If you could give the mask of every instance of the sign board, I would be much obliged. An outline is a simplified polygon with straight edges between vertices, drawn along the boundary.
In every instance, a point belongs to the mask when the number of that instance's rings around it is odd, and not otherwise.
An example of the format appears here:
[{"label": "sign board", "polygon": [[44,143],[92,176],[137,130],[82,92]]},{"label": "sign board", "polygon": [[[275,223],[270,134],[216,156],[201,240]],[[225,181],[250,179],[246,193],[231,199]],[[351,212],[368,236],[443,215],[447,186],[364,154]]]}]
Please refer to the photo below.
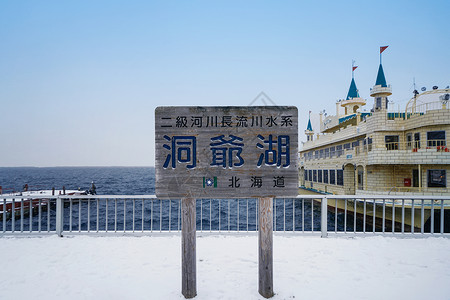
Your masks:
[{"label": "sign board", "polygon": [[155,111],[156,178],[155,193],[158,198],[240,198],[285,196],[294,197],[298,195],[298,109],[292,106],[255,106],[251,107],[158,107]]}]

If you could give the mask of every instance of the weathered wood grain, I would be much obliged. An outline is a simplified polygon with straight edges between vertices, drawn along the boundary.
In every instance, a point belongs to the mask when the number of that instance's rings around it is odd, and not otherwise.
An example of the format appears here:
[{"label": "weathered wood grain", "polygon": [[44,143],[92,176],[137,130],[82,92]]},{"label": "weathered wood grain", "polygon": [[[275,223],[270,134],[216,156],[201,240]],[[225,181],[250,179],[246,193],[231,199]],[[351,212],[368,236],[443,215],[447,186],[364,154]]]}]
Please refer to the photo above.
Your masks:
[{"label": "weathered wood grain", "polygon": [[259,230],[258,234],[259,250],[259,292],[263,297],[268,298],[272,297],[274,295],[273,286],[273,198],[259,198]]},{"label": "weathered wood grain", "polygon": [[182,293],[186,299],[195,297],[197,293],[196,286],[196,198],[183,198],[182,201]]},{"label": "weathered wood grain", "polygon": [[[298,195],[298,109],[292,106],[262,106],[260,107],[158,107],[155,111],[155,153],[156,173],[155,192],[158,198],[241,198],[279,196],[292,197]],[[181,161],[174,157],[173,149],[178,149],[183,148]],[[196,141],[196,161],[188,160],[194,151],[190,143]],[[279,150],[278,145],[284,142],[283,137],[289,137],[289,146]],[[260,157],[269,152],[269,163],[259,161]],[[173,147],[182,137],[188,137],[184,146],[180,143]],[[253,186],[255,176],[261,181],[262,186]],[[224,118],[229,118],[229,126],[221,123]],[[214,183],[208,186],[203,183],[210,178]],[[278,157],[284,150],[290,154]],[[282,184],[277,184],[277,178],[283,178]],[[285,165],[287,156],[289,156],[290,163]],[[273,164],[275,160],[283,163],[279,165]],[[225,166],[216,163],[224,160]],[[223,136],[223,140],[213,138]],[[245,124],[241,118],[247,119]],[[269,142],[269,136],[274,140]],[[234,135],[240,139],[233,139]],[[223,141],[231,142],[219,144]],[[211,146],[215,143],[221,145]],[[269,144],[273,145],[271,150]],[[164,167],[166,162],[170,163]]]}]

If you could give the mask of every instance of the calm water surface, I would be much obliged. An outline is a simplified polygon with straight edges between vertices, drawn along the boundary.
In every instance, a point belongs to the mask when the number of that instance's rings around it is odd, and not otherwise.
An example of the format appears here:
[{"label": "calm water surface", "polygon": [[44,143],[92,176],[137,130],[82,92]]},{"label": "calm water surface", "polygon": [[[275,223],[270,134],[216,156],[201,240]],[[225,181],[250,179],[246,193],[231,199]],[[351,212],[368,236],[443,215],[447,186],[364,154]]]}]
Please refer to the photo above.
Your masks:
[{"label": "calm water surface", "polygon": [[[94,180],[99,195],[155,195],[155,169],[151,167],[51,167],[47,168],[21,167],[19,168],[0,168],[0,184],[4,192],[21,191],[24,185],[28,184],[30,190],[37,190],[57,188],[88,190]],[[124,202],[120,200],[116,202],[110,200],[107,205],[103,200],[99,205],[99,230],[117,228],[117,230],[132,230],[132,210],[134,204],[135,210],[135,227],[141,229],[143,223],[144,229],[165,230],[179,228],[180,204],[179,200],[165,201],[156,200],[152,203],[148,200],[143,205],[141,200]],[[236,230],[239,225],[239,230],[246,230],[248,225],[249,230],[256,230],[256,199],[235,199],[197,200],[197,228],[205,230]],[[312,205],[310,200],[302,201],[298,199],[277,199],[273,202],[276,219],[273,230],[302,230],[303,226],[305,230],[320,230],[320,203]],[[69,223],[71,217],[73,230],[85,230],[88,226],[92,229],[96,228],[96,201],[91,202],[73,203],[71,215],[67,206],[64,213],[65,224]],[[49,215],[50,223],[41,224],[42,230],[46,230],[47,226],[53,231],[54,225],[55,208],[50,206],[48,210],[42,212],[42,217],[45,221]],[[335,214],[328,213],[329,224],[334,226]],[[343,229],[343,215],[337,214],[339,228]],[[38,224],[37,216],[33,216],[31,224],[34,229]],[[29,228],[30,220],[28,217],[23,219],[25,228]],[[347,230],[352,230],[354,224],[347,223]],[[7,220],[7,228],[11,228],[11,220]],[[118,217],[116,221],[111,217],[117,212]],[[292,214],[295,205],[295,216]],[[144,218],[141,217],[144,209]],[[69,229],[66,224],[65,230]],[[89,211],[89,221],[87,216]]]}]

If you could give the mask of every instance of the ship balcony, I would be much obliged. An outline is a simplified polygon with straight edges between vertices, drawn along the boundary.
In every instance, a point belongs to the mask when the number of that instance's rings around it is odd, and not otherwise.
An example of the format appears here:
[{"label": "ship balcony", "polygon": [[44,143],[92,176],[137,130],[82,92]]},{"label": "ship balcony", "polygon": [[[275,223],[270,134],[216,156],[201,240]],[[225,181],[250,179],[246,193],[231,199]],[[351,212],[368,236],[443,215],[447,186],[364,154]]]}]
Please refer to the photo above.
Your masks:
[{"label": "ship balcony", "polygon": [[377,145],[369,155],[368,158],[368,164],[450,164],[450,150],[448,146],[449,145],[447,140],[428,140],[426,141],[413,141],[402,143],[398,142],[386,143],[383,145]]},{"label": "ship balcony", "polygon": [[299,158],[303,161],[310,161],[326,159],[343,159],[350,160],[356,158],[360,158],[366,155],[373,149],[372,144],[367,144],[363,145],[359,145],[345,149],[335,149],[334,151],[330,151],[330,148],[326,149],[322,149],[317,151],[312,151],[306,152]]},{"label": "ship balcony", "polygon": [[377,85],[370,89],[370,96],[373,97],[377,96],[379,94],[384,94],[387,96],[391,95],[392,94],[392,90],[391,85],[386,86],[388,87],[382,87],[381,85]]},{"label": "ship balcony", "polygon": [[385,147],[387,151],[398,150],[405,150],[416,153],[420,150],[429,150],[429,152],[450,152],[450,150],[447,145],[448,145],[448,141],[445,139],[431,139],[433,140],[421,141],[409,141],[401,143],[399,142],[391,142],[385,143]]},{"label": "ship balcony", "polygon": [[375,146],[374,144],[362,144],[344,149],[336,149],[330,152],[330,148],[310,151],[305,153],[300,157],[304,162],[328,159],[344,159],[350,161],[354,159],[361,160],[359,159],[367,160],[367,164],[450,164],[450,148],[447,140],[429,140],[427,141],[415,141],[402,143],[398,142],[387,143]]}]

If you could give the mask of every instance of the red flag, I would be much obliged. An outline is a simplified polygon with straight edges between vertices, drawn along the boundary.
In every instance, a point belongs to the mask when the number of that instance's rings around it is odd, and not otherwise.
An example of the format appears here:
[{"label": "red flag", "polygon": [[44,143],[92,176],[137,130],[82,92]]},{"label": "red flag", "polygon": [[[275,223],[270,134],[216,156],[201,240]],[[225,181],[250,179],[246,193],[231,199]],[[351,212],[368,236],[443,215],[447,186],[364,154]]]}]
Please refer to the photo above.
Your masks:
[{"label": "red flag", "polygon": [[352,66],[352,71],[353,71],[359,66],[354,66],[353,68]]},{"label": "red flag", "polygon": [[380,54],[389,47],[387,46],[381,46],[380,49]]}]

